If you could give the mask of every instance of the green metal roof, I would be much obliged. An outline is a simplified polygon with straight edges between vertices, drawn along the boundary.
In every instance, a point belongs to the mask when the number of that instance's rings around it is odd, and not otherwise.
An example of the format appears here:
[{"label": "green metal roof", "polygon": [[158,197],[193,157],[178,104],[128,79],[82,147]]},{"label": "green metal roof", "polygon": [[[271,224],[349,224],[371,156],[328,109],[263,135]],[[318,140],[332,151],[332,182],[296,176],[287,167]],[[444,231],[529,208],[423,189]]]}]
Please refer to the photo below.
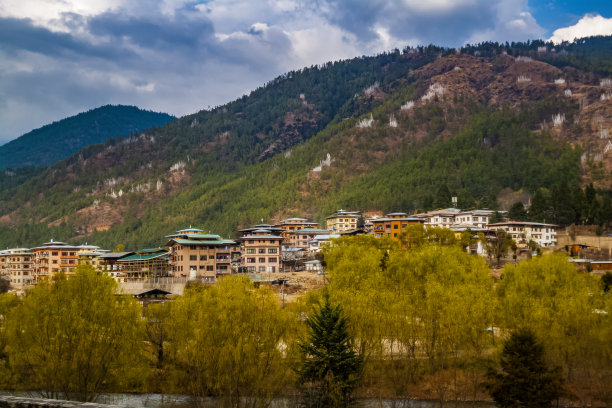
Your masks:
[{"label": "green metal roof", "polygon": [[169,257],[169,253],[168,252],[164,252],[162,253],[158,253],[146,255],[140,254],[134,254],[117,260],[117,262],[137,261],[142,260],[149,260],[157,258]]},{"label": "green metal roof", "polygon": [[163,251],[163,252],[167,252],[168,251],[164,248],[153,248],[149,249],[142,249],[135,252],[138,253],[153,253]]}]

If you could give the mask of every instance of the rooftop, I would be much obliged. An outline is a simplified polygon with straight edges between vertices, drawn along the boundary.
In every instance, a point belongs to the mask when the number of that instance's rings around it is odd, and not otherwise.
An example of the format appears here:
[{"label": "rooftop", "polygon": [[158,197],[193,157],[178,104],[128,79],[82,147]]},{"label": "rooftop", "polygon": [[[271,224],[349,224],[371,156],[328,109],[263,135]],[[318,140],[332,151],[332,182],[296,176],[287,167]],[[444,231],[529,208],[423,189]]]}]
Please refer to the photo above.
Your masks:
[{"label": "rooftop", "polygon": [[172,238],[169,242],[175,242],[181,245],[232,245],[236,243],[235,241],[227,239],[219,239],[221,238],[206,240],[196,240],[176,238]]},{"label": "rooftop", "polygon": [[553,227],[557,227],[557,225],[553,224],[539,223],[535,222],[521,221],[504,221],[506,222],[502,222],[491,224],[489,224],[489,227],[497,226],[512,225],[534,226],[539,226],[546,227],[544,226]]}]

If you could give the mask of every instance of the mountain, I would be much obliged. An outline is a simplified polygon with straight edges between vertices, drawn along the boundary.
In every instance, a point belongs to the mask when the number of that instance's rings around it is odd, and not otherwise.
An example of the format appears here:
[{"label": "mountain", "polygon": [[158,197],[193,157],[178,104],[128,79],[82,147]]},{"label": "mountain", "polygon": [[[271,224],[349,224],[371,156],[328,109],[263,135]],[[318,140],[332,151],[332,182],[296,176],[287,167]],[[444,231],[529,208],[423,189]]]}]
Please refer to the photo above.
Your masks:
[{"label": "mountain", "polygon": [[167,125],[84,149],[27,180],[21,185],[0,190],[0,246],[31,246],[50,238],[77,241],[85,240],[110,248],[122,242],[128,249],[163,244],[163,235],[190,224],[227,236],[234,236],[236,228],[264,220],[273,222],[289,216],[308,216],[320,221],[337,208],[385,211],[416,211],[450,204],[450,193],[459,197],[459,207],[507,208],[520,197],[531,197],[542,219],[563,224],[588,222],[609,225],[612,221],[612,146],[607,133],[612,126],[611,77],[612,37],[601,37],[558,46],[541,42],[504,44],[486,43],[457,50],[432,47],[411,48],[289,72],[247,95],[226,105],[184,117]]},{"label": "mountain", "polygon": [[47,166],[70,156],[82,148],[90,145],[104,142],[110,138],[118,136],[127,136],[133,133],[156,126],[162,126],[176,118],[167,114],[143,110],[133,106],[107,105],[69,117],[31,131],[5,144],[0,147],[0,170],[8,168],[17,168],[31,166]]}]

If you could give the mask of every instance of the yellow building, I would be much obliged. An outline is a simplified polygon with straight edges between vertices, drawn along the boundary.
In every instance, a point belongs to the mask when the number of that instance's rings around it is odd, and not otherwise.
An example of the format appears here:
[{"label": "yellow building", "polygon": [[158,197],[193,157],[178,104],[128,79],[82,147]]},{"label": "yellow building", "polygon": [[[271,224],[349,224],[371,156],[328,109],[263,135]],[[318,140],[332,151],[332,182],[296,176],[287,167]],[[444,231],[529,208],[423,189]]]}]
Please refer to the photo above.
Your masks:
[{"label": "yellow building", "polygon": [[326,229],[333,233],[337,233],[348,232],[356,230],[358,226],[358,222],[361,216],[361,212],[357,211],[348,211],[340,209],[334,214],[326,218]]},{"label": "yellow building", "polygon": [[389,236],[394,240],[398,240],[401,233],[404,232],[409,225],[413,225],[424,224],[425,220],[417,217],[410,217],[405,213],[397,212],[399,213],[388,213],[385,218],[372,219],[374,236],[378,237]]}]

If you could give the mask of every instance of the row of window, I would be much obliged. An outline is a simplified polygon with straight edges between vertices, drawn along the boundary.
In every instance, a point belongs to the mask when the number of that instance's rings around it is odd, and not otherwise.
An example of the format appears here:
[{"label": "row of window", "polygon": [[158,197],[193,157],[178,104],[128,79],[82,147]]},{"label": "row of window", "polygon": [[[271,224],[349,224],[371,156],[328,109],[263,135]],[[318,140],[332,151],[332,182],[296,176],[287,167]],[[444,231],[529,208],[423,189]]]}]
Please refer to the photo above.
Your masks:
[{"label": "row of window", "polygon": [[268,267],[262,266],[258,267],[258,268],[254,266],[250,266],[246,268],[248,272],[270,272],[275,273],[276,271],[276,267],[272,266],[272,267]]},{"label": "row of window", "polygon": [[[246,259],[246,263],[256,263],[257,261],[257,258],[253,257],[249,257],[247,258]],[[269,257],[268,259],[268,263],[276,263],[278,258],[276,257]],[[264,257],[260,257],[258,260],[259,263],[266,263],[266,258]]]},{"label": "row of window", "polygon": [[[262,254],[266,254],[266,249],[261,249],[261,248],[257,250],[254,248],[247,248],[246,251],[247,254],[253,254],[257,253]],[[278,253],[278,249],[276,248],[268,248],[267,251],[268,254],[276,254]]]}]

